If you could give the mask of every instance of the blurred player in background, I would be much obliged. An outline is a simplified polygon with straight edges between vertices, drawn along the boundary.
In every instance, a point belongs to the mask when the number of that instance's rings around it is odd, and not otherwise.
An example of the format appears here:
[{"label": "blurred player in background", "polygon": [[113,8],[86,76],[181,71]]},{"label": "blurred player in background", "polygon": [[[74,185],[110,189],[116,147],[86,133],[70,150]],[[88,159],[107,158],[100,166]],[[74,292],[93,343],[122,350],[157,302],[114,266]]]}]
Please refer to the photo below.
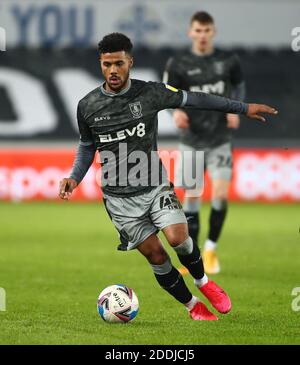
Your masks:
[{"label": "blurred player in background", "polygon": [[[216,253],[217,244],[227,213],[228,190],[232,174],[232,129],[238,129],[240,122],[239,115],[212,111],[206,111],[191,109],[176,109],[173,115],[176,125],[180,130],[180,151],[204,151],[204,165],[207,170],[212,181],[211,212],[210,212],[208,237],[204,245],[203,258],[205,271],[209,274],[220,273],[220,265]],[[179,54],[168,60],[164,74],[164,82],[181,89],[193,91],[199,91],[229,97],[242,101],[245,96],[245,84],[238,57],[231,52],[214,49],[213,42],[216,32],[213,17],[205,11],[195,13],[192,17],[188,34],[192,41],[192,47],[190,51]],[[200,192],[186,190],[184,204],[184,210],[188,221],[190,237],[197,243],[200,230],[200,219],[199,215],[200,203]],[[185,170],[193,167],[193,157],[191,153],[189,161],[185,155],[184,166],[178,166],[175,181],[179,179]],[[183,267],[179,270],[183,273],[189,272]]]}]

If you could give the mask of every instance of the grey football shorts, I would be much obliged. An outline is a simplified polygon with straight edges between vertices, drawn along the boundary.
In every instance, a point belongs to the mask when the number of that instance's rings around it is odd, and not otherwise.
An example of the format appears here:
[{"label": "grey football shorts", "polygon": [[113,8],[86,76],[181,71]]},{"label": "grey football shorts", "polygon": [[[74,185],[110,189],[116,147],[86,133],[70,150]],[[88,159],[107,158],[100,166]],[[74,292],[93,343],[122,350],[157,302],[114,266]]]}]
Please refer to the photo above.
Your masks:
[{"label": "grey football shorts", "polygon": [[[204,167],[208,170],[209,175],[212,180],[220,179],[230,181],[232,176],[232,149],[230,143],[226,143],[219,146],[207,149],[204,149],[204,162],[197,160],[198,163],[202,163]],[[175,186],[178,187],[185,181],[181,178],[183,174],[193,174],[192,169],[195,163],[195,157],[192,153],[184,155],[181,152],[188,151],[196,152],[197,150],[190,146],[182,144],[179,144],[179,148],[180,154],[176,167],[175,180]],[[193,189],[193,187],[180,186],[187,189]]]},{"label": "grey football shorts", "polygon": [[185,215],[181,205],[174,191],[173,187],[166,185],[161,185],[148,192],[137,196],[122,198],[108,195],[104,195],[104,201],[106,209],[112,221],[119,233],[121,243],[118,247],[119,250],[130,250],[135,248],[144,241],[152,234],[156,234],[159,231],[172,224],[187,223]]}]

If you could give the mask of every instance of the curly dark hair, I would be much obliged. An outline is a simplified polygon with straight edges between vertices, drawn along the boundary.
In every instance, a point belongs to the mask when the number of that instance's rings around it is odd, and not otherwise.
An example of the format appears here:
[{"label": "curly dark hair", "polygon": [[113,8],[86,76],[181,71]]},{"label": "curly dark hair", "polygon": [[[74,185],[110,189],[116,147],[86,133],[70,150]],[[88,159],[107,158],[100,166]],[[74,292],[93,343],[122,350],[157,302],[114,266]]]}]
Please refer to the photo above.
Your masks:
[{"label": "curly dark hair", "polygon": [[125,35],[124,34],[115,32],[107,35],[103,37],[103,38],[98,44],[98,51],[100,56],[103,53],[109,53],[121,51],[125,51],[127,53],[131,54],[133,46],[130,39]]}]

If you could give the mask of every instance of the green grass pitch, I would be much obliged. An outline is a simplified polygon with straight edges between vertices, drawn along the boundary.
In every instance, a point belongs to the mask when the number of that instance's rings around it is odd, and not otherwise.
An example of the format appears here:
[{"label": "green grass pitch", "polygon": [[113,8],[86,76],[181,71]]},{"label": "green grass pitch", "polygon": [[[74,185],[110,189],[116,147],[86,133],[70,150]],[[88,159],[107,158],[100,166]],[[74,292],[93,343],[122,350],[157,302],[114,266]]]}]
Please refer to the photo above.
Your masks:
[{"label": "green grass pitch", "polygon": [[[0,205],[0,286],[6,290],[7,310],[0,312],[0,344],[291,344],[300,343],[300,312],[292,311],[292,289],[300,286],[299,206],[295,204],[231,204],[219,248],[222,272],[212,278],[230,294],[233,305],[231,313],[227,315],[219,315],[219,321],[211,322],[192,321],[184,308],[159,287],[147,262],[138,252],[120,252],[116,250],[118,239],[116,232],[101,204],[57,203],[2,203]],[[104,287],[117,283],[123,283],[133,288],[139,297],[140,311],[133,323],[112,325],[103,322],[96,310],[97,296]],[[202,225],[201,244],[206,236],[209,207],[206,203],[202,208]],[[189,275],[186,280],[193,293],[198,294]],[[178,261],[172,251],[168,248],[174,263],[178,266]]]}]

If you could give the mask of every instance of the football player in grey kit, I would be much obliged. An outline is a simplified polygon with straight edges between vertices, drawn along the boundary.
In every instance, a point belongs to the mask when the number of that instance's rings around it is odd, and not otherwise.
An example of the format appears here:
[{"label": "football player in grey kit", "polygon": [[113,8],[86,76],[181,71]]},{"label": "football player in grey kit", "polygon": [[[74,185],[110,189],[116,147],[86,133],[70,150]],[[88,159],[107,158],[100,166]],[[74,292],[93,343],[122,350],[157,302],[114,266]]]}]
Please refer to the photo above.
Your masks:
[{"label": "football player in grey kit", "polygon": [[[180,151],[192,151],[192,153],[184,155],[177,166],[175,184],[180,181],[183,173],[188,174],[194,163],[194,151],[204,151],[204,165],[207,170],[212,181],[212,193],[208,235],[202,255],[206,274],[215,274],[220,272],[220,264],[216,252],[217,244],[225,219],[227,211],[227,196],[232,173],[232,148],[231,144],[232,130],[238,128],[240,122],[239,115],[215,111],[204,111],[192,109],[176,109],[173,115],[176,124],[180,131]],[[189,36],[192,40],[192,47],[191,51],[180,53],[168,61],[164,75],[164,82],[181,89],[193,91],[200,91],[220,95],[242,101],[245,96],[245,84],[238,57],[232,52],[214,49],[213,40],[216,32],[213,18],[207,13],[203,11],[194,14],[190,20]],[[183,209],[187,217],[189,228],[189,233],[193,240],[197,243],[200,229],[200,219],[199,215],[200,203],[200,189],[186,189]],[[183,274],[189,271],[183,267],[179,270]]]},{"label": "football player in grey kit", "polygon": [[85,96],[79,103],[77,113],[80,136],[80,140],[76,158],[70,176],[61,180],[59,194],[62,199],[68,199],[85,175],[93,161],[96,149],[100,152],[102,178],[101,182],[105,205],[109,216],[119,233],[121,243],[118,248],[125,251],[135,248],[145,256],[152,268],[156,279],[160,286],[186,307],[191,318],[195,320],[216,320],[217,318],[198,298],[192,295],[179,272],[172,264],[170,258],[157,235],[158,231],[162,230],[168,242],[175,250],[181,263],[188,268],[200,292],[207,297],[213,307],[222,314],[231,310],[231,303],[227,294],[205,275],[199,248],[189,236],[186,218],[157,153],[157,115],[160,110],[187,106],[243,114],[255,119],[265,120],[261,113],[277,114],[276,110],[266,105],[244,103],[208,94],[177,90],[162,83],[146,82],[130,78],[130,70],[133,64],[131,40],[121,33],[113,33],[104,37],[99,44],[99,59],[105,82]]}]

